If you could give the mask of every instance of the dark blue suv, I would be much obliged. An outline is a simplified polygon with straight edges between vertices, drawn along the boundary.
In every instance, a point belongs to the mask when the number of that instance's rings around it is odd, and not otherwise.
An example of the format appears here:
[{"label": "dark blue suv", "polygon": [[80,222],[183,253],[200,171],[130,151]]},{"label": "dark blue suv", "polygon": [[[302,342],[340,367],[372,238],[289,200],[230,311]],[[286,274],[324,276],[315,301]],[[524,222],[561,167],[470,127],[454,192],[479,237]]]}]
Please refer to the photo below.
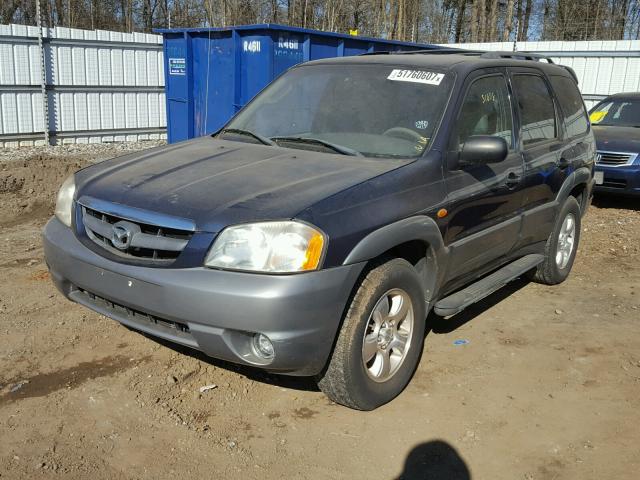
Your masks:
[{"label": "dark blue suv", "polygon": [[629,196],[640,196],[640,93],[620,93],[606,98],[592,109],[590,114],[596,139],[598,153],[595,176],[596,180],[595,192],[608,193]]},{"label": "dark blue suv", "polygon": [[522,274],[549,285],[564,281],[570,273],[580,237],[580,223],[591,197],[596,149],[593,135],[573,72],[532,55],[450,51],[433,53],[381,54],[316,61],[295,67],[275,81],[214,135],[121,157],[85,168],[66,180],[59,192],[55,215],[44,230],[45,255],[54,282],[66,297],[135,329],[194,348],[211,356],[284,374],[313,376],[330,399],[356,409],[373,409],[397,396],[410,381],[422,353],[427,313],[450,317]]}]

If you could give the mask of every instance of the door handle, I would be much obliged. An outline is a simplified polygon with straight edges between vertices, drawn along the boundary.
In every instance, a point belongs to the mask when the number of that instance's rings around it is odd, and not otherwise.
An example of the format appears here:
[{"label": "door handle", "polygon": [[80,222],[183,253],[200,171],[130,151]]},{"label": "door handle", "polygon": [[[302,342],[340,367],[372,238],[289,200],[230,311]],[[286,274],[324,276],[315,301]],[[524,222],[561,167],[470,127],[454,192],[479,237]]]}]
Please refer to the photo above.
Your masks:
[{"label": "door handle", "polygon": [[505,185],[510,188],[513,188],[519,184],[521,179],[521,176],[513,172],[510,172],[507,177],[505,181]]}]

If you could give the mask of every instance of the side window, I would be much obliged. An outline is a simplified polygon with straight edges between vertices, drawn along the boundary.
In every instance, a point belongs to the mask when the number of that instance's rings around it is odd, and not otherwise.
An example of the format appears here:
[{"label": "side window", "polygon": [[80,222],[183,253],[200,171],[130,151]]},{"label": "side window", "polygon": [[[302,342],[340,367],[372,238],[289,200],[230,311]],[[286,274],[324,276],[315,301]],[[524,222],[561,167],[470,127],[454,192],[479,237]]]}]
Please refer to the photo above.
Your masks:
[{"label": "side window", "polygon": [[473,82],[467,93],[460,111],[457,123],[457,143],[460,148],[470,136],[481,135],[499,136],[505,139],[511,148],[513,144],[513,134],[512,111],[505,78],[499,75],[480,78]]},{"label": "side window", "polygon": [[522,139],[525,146],[541,141],[556,138],[557,132],[555,110],[551,94],[547,86],[542,77],[536,75],[516,74],[513,78],[513,83],[518,103],[521,120]]},{"label": "side window", "polygon": [[587,116],[583,101],[575,83],[572,79],[566,77],[556,76],[551,76],[550,80],[564,114],[564,120],[568,136],[575,137],[588,132],[588,123]]}]

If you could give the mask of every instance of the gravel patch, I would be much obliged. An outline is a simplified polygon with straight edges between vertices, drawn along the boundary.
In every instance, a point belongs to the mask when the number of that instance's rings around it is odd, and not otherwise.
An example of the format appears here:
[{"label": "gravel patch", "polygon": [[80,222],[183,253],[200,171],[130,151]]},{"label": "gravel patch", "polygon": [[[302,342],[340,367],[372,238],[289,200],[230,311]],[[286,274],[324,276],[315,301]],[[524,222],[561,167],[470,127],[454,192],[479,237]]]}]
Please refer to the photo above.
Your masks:
[{"label": "gravel patch", "polygon": [[73,144],[50,146],[28,146],[13,148],[0,148],[0,163],[5,162],[18,162],[38,157],[56,157],[81,156],[85,158],[90,162],[95,162],[104,160],[129,153],[167,144],[165,140],[148,140],[150,141],[132,142],[103,143],[87,144]]}]

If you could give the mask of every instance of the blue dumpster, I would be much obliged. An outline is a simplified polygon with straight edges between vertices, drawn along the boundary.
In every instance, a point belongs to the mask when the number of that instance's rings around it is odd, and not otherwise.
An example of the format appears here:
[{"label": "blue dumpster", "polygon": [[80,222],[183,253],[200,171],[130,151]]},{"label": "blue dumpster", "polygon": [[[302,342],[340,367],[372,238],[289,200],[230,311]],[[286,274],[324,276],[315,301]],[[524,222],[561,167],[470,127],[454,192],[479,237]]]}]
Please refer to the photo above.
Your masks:
[{"label": "blue dumpster", "polygon": [[262,24],[223,28],[199,28],[157,29],[163,36],[168,138],[171,143],[203,135],[218,130],[243,106],[271,81],[287,69],[299,63],[322,58],[346,56],[378,51],[404,51],[440,48],[436,46],[353,36],[271,24]]}]

